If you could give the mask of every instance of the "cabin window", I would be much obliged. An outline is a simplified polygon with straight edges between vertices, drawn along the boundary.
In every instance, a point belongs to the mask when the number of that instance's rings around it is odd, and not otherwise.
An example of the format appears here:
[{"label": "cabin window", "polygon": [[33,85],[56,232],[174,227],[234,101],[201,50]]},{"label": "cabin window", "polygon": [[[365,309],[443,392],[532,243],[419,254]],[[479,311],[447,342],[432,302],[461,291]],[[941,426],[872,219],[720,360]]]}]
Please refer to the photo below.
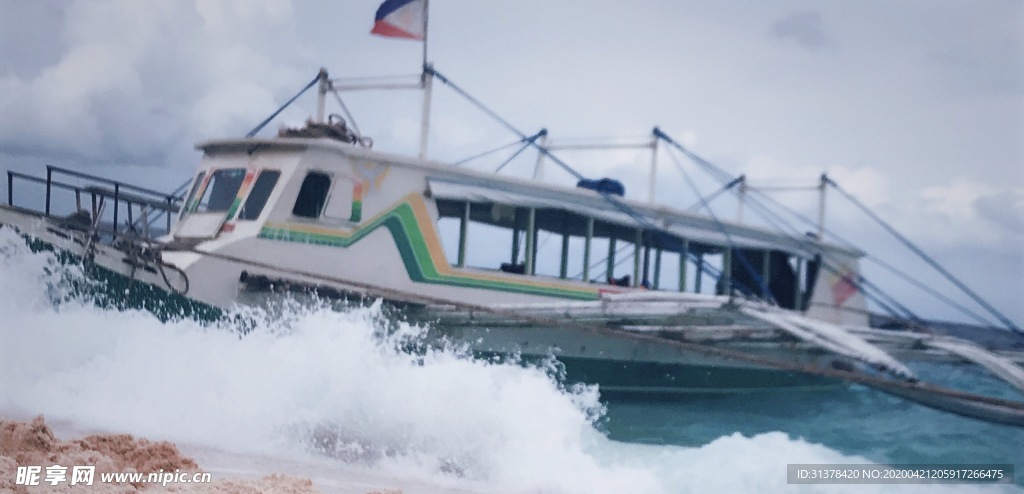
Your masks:
[{"label": "cabin window", "polygon": [[205,171],[200,171],[197,175],[192,186],[185,202],[184,201],[185,207],[182,208],[182,213],[183,213],[191,209],[191,206],[196,197],[197,192],[201,185],[205,177],[206,173]]},{"label": "cabin window", "polygon": [[602,221],[577,212],[548,208],[533,208],[482,202],[471,203],[461,198],[437,198],[436,203],[439,217],[438,228],[448,261],[455,267],[472,267],[522,275],[534,275],[622,287],[643,288],[707,294],[737,292],[759,297],[758,284],[749,271],[767,279],[775,300],[784,308],[806,308],[806,301],[799,303],[796,298],[808,299],[807,291],[801,287],[811,285],[813,263],[806,261],[803,276],[788,252],[752,249],[734,249],[690,240],[669,233],[646,231],[633,225]]},{"label": "cabin window", "polygon": [[309,172],[304,179],[294,206],[292,214],[296,216],[310,218],[319,218],[327,199],[331,184],[331,178],[328,174],[320,172]]},{"label": "cabin window", "polygon": [[235,199],[246,174],[246,169],[236,168],[238,169],[221,169],[213,172],[196,209],[199,212],[225,212],[229,210]]},{"label": "cabin window", "polygon": [[238,220],[256,220],[260,215],[264,207],[280,176],[281,172],[276,170],[265,170],[260,172],[247,198],[238,215]]},{"label": "cabin window", "polygon": [[358,218],[354,220],[353,209],[353,203],[355,198],[354,191],[355,184],[350,180],[341,177],[337,177],[332,185],[331,192],[324,210],[323,215],[328,218],[350,221],[358,221]]}]

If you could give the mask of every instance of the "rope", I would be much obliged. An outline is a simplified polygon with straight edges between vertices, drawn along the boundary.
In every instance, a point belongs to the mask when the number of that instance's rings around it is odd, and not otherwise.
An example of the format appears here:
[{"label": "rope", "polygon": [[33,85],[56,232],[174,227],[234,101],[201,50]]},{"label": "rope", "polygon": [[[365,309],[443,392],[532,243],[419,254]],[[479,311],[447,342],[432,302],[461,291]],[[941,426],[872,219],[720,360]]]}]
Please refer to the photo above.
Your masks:
[{"label": "rope", "polygon": [[340,96],[339,92],[333,87],[333,84],[328,81],[330,90],[340,107],[351,124],[359,143],[362,144],[362,134],[354,118]]},{"label": "rope", "polygon": [[[190,281],[184,270],[172,264],[166,263],[162,260],[162,253],[164,249],[152,247],[141,242],[140,237],[131,229],[130,233],[126,234],[124,240],[127,244],[124,251],[128,256],[128,262],[131,266],[128,288],[129,292],[135,284],[137,270],[140,265],[144,265],[148,267],[155,266],[167,288],[173,293],[184,296],[188,293],[190,286]],[[184,281],[184,290],[178,290],[169,280],[165,271],[167,267],[179,273]]]},{"label": "rope", "polygon": [[538,133],[524,140],[519,141],[524,143],[524,145],[503,162],[495,171],[495,174],[499,172],[507,165],[529,147],[539,138],[547,135],[547,129],[542,129]]},{"label": "rope", "polygon": [[[542,326],[575,330],[601,336],[621,338],[674,347],[679,349],[732,361],[744,362],[778,370],[798,372],[859,384],[927,406],[956,414],[994,421],[1020,427],[1024,426],[1024,403],[966,392],[915,381],[885,379],[855,372],[828,368],[760,357],[743,352],[609,327],[524,314],[510,310],[425,295],[413,294],[398,290],[297,269],[292,269],[234,256],[188,248],[180,249],[166,248],[167,251],[189,252],[229,262],[270,270],[358,289],[366,295],[401,302],[450,306],[463,310],[491,314]],[[938,404],[932,399],[927,399],[925,394],[945,396],[974,406],[974,412],[949,404]],[[1002,413],[992,413],[993,408],[1000,408]]]},{"label": "rope", "polygon": [[733,241],[724,224],[720,221],[703,196],[699,192],[695,184],[686,172],[674,154],[668,153],[674,163],[681,173],[694,194],[699,198],[701,203],[715,223],[720,232],[725,236],[731,250],[738,255],[741,264],[747,272],[758,285],[764,299],[773,305],[777,305],[772,293],[763,277],[753,269],[742,250],[736,249]]},{"label": "rope", "polygon": [[908,239],[897,231],[868,208],[831,179],[826,178],[826,182],[839,192],[868,216],[875,221],[902,243],[956,286],[1005,325],[1009,329],[1019,334],[1024,334],[1024,330],[1021,329],[1000,312],[983,299],[947,270]]},{"label": "rope", "polygon": [[[855,285],[868,300],[878,305],[891,316],[921,321],[914,313],[861,274],[857,280],[847,280]],[[800,231],[770,208],[760,203],[756,196],[751,193],[748,197],[748,203],[753,211],[758,214],[776,229],[784,232],[788,230],[792,238],[799,240],[805,239]],[[805,254],[818,256],[821,267],[838,277],[844,277],[845,273],[830,259],[820,255],[822,252],[820,248],[811,249],[806,247],[801,248]],[[773,200],[779,207],[799,217],[805,218],[784,205]],[[747,189],[752,192],[757,192],[769,199],[772,199],[756,189]],[[858,249],[852,243],[846,242],[847,246],[852,249]]]},{"label": "rope", "polygon": [[690,212],[695,212],[700,209],[704,202],[710,203],[720,195],[732,189],[736,185],[744,181],[745,177],[742,175],[736,178],[735,178],[713,193],[708,196],[705,200],[700,200],[686,209]]},{"label": "rope", "polygon": [[[875,284],[862,275],[854,283],[868,300],[878,305],[891,316],[909,319],[924,323],[919,317]],[[748,195],[750,208],[780,231],[790,230],[790,235],[795,239],[803,239],[799,230],[770,208],[760,203],[755,194]],[[764,194],[756,189],[747,189],[751,192],[756,192],[772,202],[782,209],[808,222],[810,220]],[[832,261],[820,256],[821,265],[831,273],[841,277],[845,276]],[[817,255],[821,253],[821,248],[811,249],[804,248],[804,253]],[[834,235],[851,249],[859,249],[854,245]]]},{"label": "rope", "polygon": [[[920,318],[875,284],[861,276],[856,285],[867,288],[871,291],[862,290],[865,296],[894,316],[907,317],[920,323],[924,323]],[[978,321],[988,325],[988,321],[970,310],[886,263],[874,256],[867,257],[907,281]],[[663,139],[721,181],[725,182],[730,176],[720,168],[690,151],[656,127],[653,134]],[[755,194],[750,194],[749,202],[754,210],[775,227],[780,230],[785,230],[772,217],[776,218],[792,230],[797,230],[773,210],[760,203]],[[813,227],[815,223],[756,189],[749,189],[757,195],[766,199]],[[825,231],[851,248],[858,249],[855,245],[829,230]],[[822,262],[832,273],[839,273],[833,264]],[[798,230],[792,237],[801,238]],[[902,316],[897,314],[903,312]]]},{"label": "rope", "polygon": [[[507,129],[526,141],[546,157],[550,159],[579,181],[586,178],[570,166],[553,154],[546,148],[540,145],[534,140],[530,141],[526,135],[496,113],[441,74],[431,66],[425,66],[424,73],[436,77],[458,94],[482,111],[493,118]],[[601,196],[617,209],[631,217],[642,227],[659,235],[666,235],[661,229],[653,224],[634,209],[623,203],[613,196],[605,192],[600,192]],[[712,276],[721,278],[708,268],[705,272]],[[705,263],[695,263],[699,266],[711,267]],[[660,132],[656,127],[655,132]],[[690,257],[694,257],[691,252]]]},{"label": "rope", "polygon": [[[605,257],[595,262],[590,265],[588,271],[592,272],[602,266],[607,264],[608,258],[607,254]],[[627,244],[622,244],[616,248],[613,259],[617,259],[619,254],[625,251],[630,246]],[[582,279],[583,275],[582,269],[573,279]],[[613,267],[617,267],[622,261],[615,261]],[[604,278],[608,277],[607,269],[605,269]],[[591,279],[602,279],[597,277],[592,276]]]},{"label": "rope", "polygon": [[[424,67],[425,73],[432,75],[453,89],[456,93],[465,98],[476,107],[493,118],[503,126],[518,136],[522,139],[527,139],[526,135],[496,113],[438,72],[431,65]],[[564,170],[578,180],[584,179],[585,177],[560,159],[555,156],[548,150],[534,141],[530,141],[529,144],[536,148],[540,152],[557,164]]]},{"label": "rope", "polygon": [[[184,296],[187,294],[190,288],[190,281],[184,270],[172,264],[165,263],[160,258],[156,263],[159,272],[163,281],[170,290],[179,295]],[[183,290],[176,289],[170,282],[165,272],[165,267],[170,268],[179,273],[184,281],[185,286]]]},{"label": "rope", "polygon": [[[873,254],[867,253],[866,259],[875,263],[904,281],[922,290],[978,322],[986,326],[992,325],[989,321],[974,311],[944,295],[940,292],[916,279],[907,273],[886,262]],[[817,225],[812,220],[780,203],[770,196],[755,188],[750,188],[750,205],[764,216],[774,216],[778,218],[793,230],[799,232],[770,208],[760,203],[758,197],[768,201],[777,207],[788,212],[806,224],[813,227]],[[824,230],[829,236],[852,249],[859,249],[856,245],[837,233],[827,228]],[[920,320],[920,318],[904,307],[905,317]],[[900,305],[884,292],[879,291],[880,295],[889,298],[894,305]],[[878,303],[881,301],[873,300]]]},{"label": "rope", "polygon": [[246,138],[251,138],[262,129],[279,114],[299,97],[312,87],[318,83],[322,78],[326,77],[326,73],[321,70],[314,79],[309,82],[305,87],[254,128],[246,134]]},{"label": "rope", "polygon": [[458,161],[452,162],[450,166],[457,167],[468,162],[497,152],[524,142],[520,139],[503,145],[463,159]]}]

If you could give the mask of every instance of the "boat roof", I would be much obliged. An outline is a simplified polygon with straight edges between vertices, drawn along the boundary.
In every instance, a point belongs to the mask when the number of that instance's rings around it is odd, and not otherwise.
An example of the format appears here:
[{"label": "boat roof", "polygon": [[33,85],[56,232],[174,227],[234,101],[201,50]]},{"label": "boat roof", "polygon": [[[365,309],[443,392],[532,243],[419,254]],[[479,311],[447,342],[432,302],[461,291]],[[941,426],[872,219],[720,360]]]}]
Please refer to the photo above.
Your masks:
[{"label": "boat roof", "polygon": [[[682,248],[681,239],[708,246],[801,252],[812,255],[824,251],[854,257],[863,257],[863,251],[851,247],[819,242],[811,236],[799,237],[756,226],[727,221],[658,204],[644,203],[621,197],[610,199],[595,191],[456,167],[442,162],[399,155],[351,145],[324,138],[235,138],[203,141],[195,146],[210,156],[252,151],[303,151],[313,149],[364,159],[386,162],[391,165],[422,170],[427,174],[430,194],[437,200],[497,204],[538,208],[537,223],[543,230],[545,223],[559,223],[558,231],[582,235],[583,223],[567,229],[566,214],[594,218],[604,224],[604,232],[595,231],[596,235],[633,239],[638,228],[645,228],[633,215],[643,217],[648,227],[654,226],[670,236],[659,236],[656,247],[676,251]],[[541,211],[556,211],[562,213],[544,215]]]}]

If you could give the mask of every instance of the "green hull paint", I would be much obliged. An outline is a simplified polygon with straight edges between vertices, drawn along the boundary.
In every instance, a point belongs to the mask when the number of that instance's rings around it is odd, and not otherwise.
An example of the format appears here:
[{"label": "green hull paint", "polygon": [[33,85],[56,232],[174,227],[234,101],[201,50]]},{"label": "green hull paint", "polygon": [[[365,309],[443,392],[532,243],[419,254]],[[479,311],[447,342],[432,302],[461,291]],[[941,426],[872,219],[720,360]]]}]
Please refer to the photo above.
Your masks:
[{"label": "green hull paint", "polygon": [[66,266],[81,265],[88,278],[84,279],[74,275],[67,276],[62,281],[67,289],[63,294],[63,302],[76,299],[89,301],[100,308],[122,311],[129,310],[144,310],[152,313],[162,322],[179,319],[192,319],[204,322],[218,321],[226,317],[223,310],[142,282],[135,281],[119,273],[92,263],[84,263],[81,257],[34,238],[23,236],[32,252],[53,252],[58,262]]},{"label": "green hull paint", "polygon": [[766,369],[645,362],[616,361],[599,359],[558,357],[565,366],[566,378],[572,382],[599,383],[601,388],[608,391],[665,394],[744,392],[831,387],[842,384],[836,380],[795,372]]},{"label": "green hull paint", "polygon": [[[717,394],[728,393],[831,388],[844,384],[838,380],[796,372],[767,369],[697,365],[682,363],[660,363],[559,356],[557,360],[563,367],[565,381],[571,383],[598,384],[602,393],[650,395]],[[476,357],[491,361],[505,361],[506,355],[493,352],[475,352]],[[528,364],[543,364],[546,358],[525,356],[522,360]]]}]

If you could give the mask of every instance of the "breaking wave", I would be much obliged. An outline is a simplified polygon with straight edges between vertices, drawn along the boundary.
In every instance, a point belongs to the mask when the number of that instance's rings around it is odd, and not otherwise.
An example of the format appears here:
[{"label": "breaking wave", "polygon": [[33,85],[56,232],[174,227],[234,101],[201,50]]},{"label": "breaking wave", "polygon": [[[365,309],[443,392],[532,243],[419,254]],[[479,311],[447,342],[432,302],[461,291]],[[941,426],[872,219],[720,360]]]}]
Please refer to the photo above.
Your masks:
[{"label": "breaking wave", "polygon": [[[410,351],[425,330],[384,317],[379,305],[342,311],[293,305],[275,315],[255,309],[238,309],[235,319],[246,320],[244,336],[233,323],[204,323],[184,318],[163,322],[149,312],[99,307],[69,287],[82,280],[81,268],[60,263],[52,252],[32,252],[18,234],[0,227],[0,415],[42,415],[87,429],[120,432],[247,455],[258,455],[302,461],[314,458],[459,489],[492,492],[623,492],[652,493],[720,490],[773,492],[786,489],[785,463],[868,463],[778,432],[746,437],[734,433],[697,448],[623,443],[609,440],[599,427],[605,413],[596,388],[561,386],[550,368],[478,361],[456,347]],[[830,491],[862,491],[864,486],[803,486]],[[939,486],[901,486],[932,492]]]}]

